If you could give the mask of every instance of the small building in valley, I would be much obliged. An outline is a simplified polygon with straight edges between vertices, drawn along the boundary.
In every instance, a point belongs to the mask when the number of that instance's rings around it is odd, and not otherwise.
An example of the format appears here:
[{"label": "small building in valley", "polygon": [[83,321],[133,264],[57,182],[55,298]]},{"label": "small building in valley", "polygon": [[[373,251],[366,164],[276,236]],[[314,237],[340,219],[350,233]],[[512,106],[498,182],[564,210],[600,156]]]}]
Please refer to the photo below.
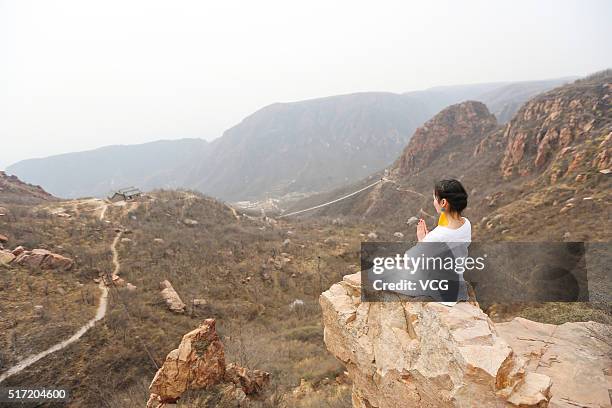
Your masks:
[{"label": "small building in valley", "polygon": [[142,192],[138,188],[132,187],[122,189],[118,190],[108,197],[109,200],[113,202],[124,201],[133,201],[137,199],[142,196]]}]

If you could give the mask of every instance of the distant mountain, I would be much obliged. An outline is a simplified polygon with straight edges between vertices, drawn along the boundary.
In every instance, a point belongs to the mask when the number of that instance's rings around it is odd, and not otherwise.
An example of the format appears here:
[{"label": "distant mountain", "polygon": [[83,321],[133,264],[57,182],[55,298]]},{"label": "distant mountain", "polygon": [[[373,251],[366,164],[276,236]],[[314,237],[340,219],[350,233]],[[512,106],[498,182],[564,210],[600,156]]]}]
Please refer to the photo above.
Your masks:
[{"label": "distant mountain", "polygon": [[65,198],[92,196],[102,197],[117,189],[133,185],[145,190],[156,188],[173,188],[185,185],[185,179],[193,163],[198,160],[206,160],[210,146],[208,142],[200,139],[182,139],[169,141],[159,141],[137,145],[120,145],[103,147],[95,150],[57,155],[45,158],[24,160],[8,167],[7,172],[17,175],[24,180],[42,185],[54,195]]},{"label": "distant mountain", "polygon": [[494,114],[500,123],[504,123],[510,120],[523,103],[538,94],[573,81],[579,77],[566,77],[555,79],[547,80],[512,82],[501,82],[477,84],[433,87],[426,90],[409,92],[404,94],[421,100],[432,113],[432,115],[446,107],[463,101],[472,100],[482,102],[486,104],[490,112]]},{"label": "distant mountain", "polygon": [[268,195],[281,196],[292,193],[312,193],[349,183],[389,164],[408,141],[414,129],[431,114],[417,99],[390,93],[360,93],[289,103],[277,103],[259,110],[225,133],[214,145],[214,152],[208,161],[203,162],[191,173],[190,186],[215,196],[231,200],[260,198]]},{"label": "distant mountain", "polygon": [[566,80],[560,80],[511,83],[498,83],[443,87],[401,94],[368,92],[336,96],[289,103],[276,103],[260,109],[210,143],[197,139],[165,141],[129,146],[110,146],[94,150],[22,161],[8,167],[7,171],[29,182],[39,184],[55,195],[68,198],[82,196],[102,196],[115,189],[133,184],[143,189],[183,187],[195,189],[224,200],[232,201],[310,195],[352,183],[391,164],[418,126],[446,106],[468,99],[482,100],[491,104],[493,112],[504,118],[513,113],[528,96],[546,90]]},{"label": "distant mountain", "polygon": [[[417,130],[405,149],[390,169],[387,181],[346,200],[313,212],[317,216],[349,216],[362,218],[376,223],[382,228],[414,235],[414,227],[405,224],[412,217],[424,217],[430,226],[435,226],[432,193],[434,182],[444,178],[460,179],[470,195],[466,216],[472,220],[476,240],[609,240],[611,234],[603,225],[609,220],[612,185],[612,124],[610,100],[612,93],[612,71],[608,70],[539,95],[527,102],[507,125],[498,125],[483,103],[468,101],[445,109]],[[297,203],[292,210],[309,207],[358,189],[380,178],[382,174],[375,174],[351,186]]]}]

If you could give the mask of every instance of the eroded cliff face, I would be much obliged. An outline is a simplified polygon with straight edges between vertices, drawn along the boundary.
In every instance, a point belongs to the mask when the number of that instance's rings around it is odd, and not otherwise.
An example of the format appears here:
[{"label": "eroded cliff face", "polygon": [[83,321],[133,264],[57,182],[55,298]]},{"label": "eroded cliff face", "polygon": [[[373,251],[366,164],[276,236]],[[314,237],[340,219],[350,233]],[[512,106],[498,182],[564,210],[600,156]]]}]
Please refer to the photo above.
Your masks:
[{"label": "eroded cliff face", "polygon": [[439,158],[442,154],[448,150],[448,146],[460,143],[471,143],[474,139],[478,140],[496,128],[497,124],[495,116],[491,114],[483,103],[474,101],[467,101],[449,107],[441,111],[417,130],[395,165],[393,170],[404,176],[418,173],[421,170],[430,166],[432,161]]},{"label": "eroded cliff face", "polygon": [[526,103],[507,126],[504,135],[506,146],[500,169],[504,177],[523,176],[535,173],[546,173],[552,183],[561,178],[570,177],[576,181],[582,181],[595,172],[609,170],[612,165],[612,119],[610,115],[610,102],[612,91],[612,71],[607,71],[593,78],[580,81],[543,94]]},{"label": "eroded cliff face", "polygon": [[[446,407],[528,407],[565,406],[560,398],[555,399],[553,384],[557,377],[571,374],[539,369],[539,360],[519,345],[530,342],[529,338],[512,338],[512,345],[501,335],[511,330],[499,331],[488,317],[475,303],[462,303],[449,307],[438,303],[406,302],[396,297],[394,302],[380,303],[360,302],[360,274],[346,275],[342,282],[335,284],[321,295],[320,299],[323,315],[325,343],[329,351],[345,364],[353,385],[352,401],[355,408]],[[565,343],[574,345],[574,352],[588,354],[589,360],[578,368],[591,370],[604,379],[604,373],[596,367],[590,358],[604,359],[603,364],[611,362],[599,354],[610,346],[598,339],[599,348],[580,351],[580,337]],[[581,396],[587,395],[589,386],[594,389],[602,384],[585,385],[580,395],[565,395],[569,400],[588,403]]]}]

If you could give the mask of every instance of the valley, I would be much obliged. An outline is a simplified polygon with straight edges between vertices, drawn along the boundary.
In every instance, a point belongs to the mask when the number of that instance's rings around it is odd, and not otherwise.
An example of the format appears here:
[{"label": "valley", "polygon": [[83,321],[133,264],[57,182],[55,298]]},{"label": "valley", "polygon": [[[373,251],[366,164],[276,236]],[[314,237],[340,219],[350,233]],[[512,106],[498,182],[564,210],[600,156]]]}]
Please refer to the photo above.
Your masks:
[{"label": "valley", "polygon": [[[361,96],[371,103],[373,97],[394,141],[374,167],[360,170],[351,160],[336,165],[342,168],[341,179],[320,181],[311,170],[320,167],[322,152],[307,166],[255,129],[268,126],[271,134],[278,131],[277,110],[316,122],[326,115],[319,104],[332,104],[334,110],[366,109],[358,102],[333,100],[310,102],[310,106],[271,106],[228,132],[227,156],[217,156],[216,169],[227,158],[241,166],[229,166],[224,175],[205,170],[209,180],[185,171],[203,191],[206,180],[221,197],[245,199],[235,206],[177,184],[155,185],[133,201],[110,202],[99,198],[59,199],[13,176],[0,173],[0,233],[3,238],[0,263],[0,379],[2,386],[63,386],[71,392],[69,407],[143,407],[151,395],[149,387],[158,370],[173,364],[187,334],[212,337],[188,352],[198,367],[211,344],[223,343],[225,361],[270,374],[267,389],[260,399],[239,398],[220,385],[188,390],[176,402],[178,407],[227,406],[328,408],[386,406],[402,406],[393,390],[401,389],[415,401],[470,401],[471,395],[486,396],[487,406],[510,403],[514,406],[543,406],[562,391],[554,386],[560,371],[549,369],[556,358],[562,367],[577,366],[576,348],[589,337],[588,355],[579,366],[592,377],[596,400],[600,402],[610,344],[604,335],[612,323],[608,289],[604,285],[597,302],[488,305],[483,312],[475,298],[451,308],[434,303],[366,304],[359,296],[360,243],[370,241],[415,241],[415,224],[420,217],[433,229],[436,219],[432,201],[432,183],[444,177],[458,178],[468,188],[469,204],[464,215],[472,220],[474,241],[531,241],[609,243],[612,153],[611,74],[608,70],[532,97],[505,122],[490,110],[482,101],[455,101],[421,123],[388,125],[412,109],[379,108],[387,96]],[[340,135],[361,135],[366,147],[376,132],[355,133],[368,120],[350,115],[328,118]],[[269,156],[253,154],[252,161],[244,161],[238,153],[259,137],[263,152],[273,145],[280,149]],[[302,176],[300,189],[286,189],[286,174],[278,169],[285,160]],[[569,387],[565,398],[576,404],[590,404],[589,395]],[[261,198],[273,190],[296,198],[283,207],[273,198]],[[566,354],[551,356],[547,346],[534,349],[533,342],[549,344]],[[493,362],[486,364],[477,356],[491,352]],[[228,187],[221,176],[242,180]],[[424,383],[439,391],[432,397],[424,388]],[[103,176],[100,189],[111,186]],[[521,339],[512,335],[524,329]],[[263,162],[264,170],[252,167]]]}]

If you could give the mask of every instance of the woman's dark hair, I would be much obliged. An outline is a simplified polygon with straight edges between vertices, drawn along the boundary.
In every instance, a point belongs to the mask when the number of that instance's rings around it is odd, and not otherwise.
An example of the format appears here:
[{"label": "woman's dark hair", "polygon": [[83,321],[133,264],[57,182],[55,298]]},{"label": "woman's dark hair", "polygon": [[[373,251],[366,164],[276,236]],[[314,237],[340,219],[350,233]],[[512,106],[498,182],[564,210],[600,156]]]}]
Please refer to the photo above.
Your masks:
[{"label": "woman's dark hair", "polygon": [[435,183],[434,189],[434,193],[438,201],[445,199],[449,202],[449,209],[451,212],[455,212],[459,214],[466,208],[468,195],[461,183],[459,181],[452,179],[447,180],[442,180]]}]

